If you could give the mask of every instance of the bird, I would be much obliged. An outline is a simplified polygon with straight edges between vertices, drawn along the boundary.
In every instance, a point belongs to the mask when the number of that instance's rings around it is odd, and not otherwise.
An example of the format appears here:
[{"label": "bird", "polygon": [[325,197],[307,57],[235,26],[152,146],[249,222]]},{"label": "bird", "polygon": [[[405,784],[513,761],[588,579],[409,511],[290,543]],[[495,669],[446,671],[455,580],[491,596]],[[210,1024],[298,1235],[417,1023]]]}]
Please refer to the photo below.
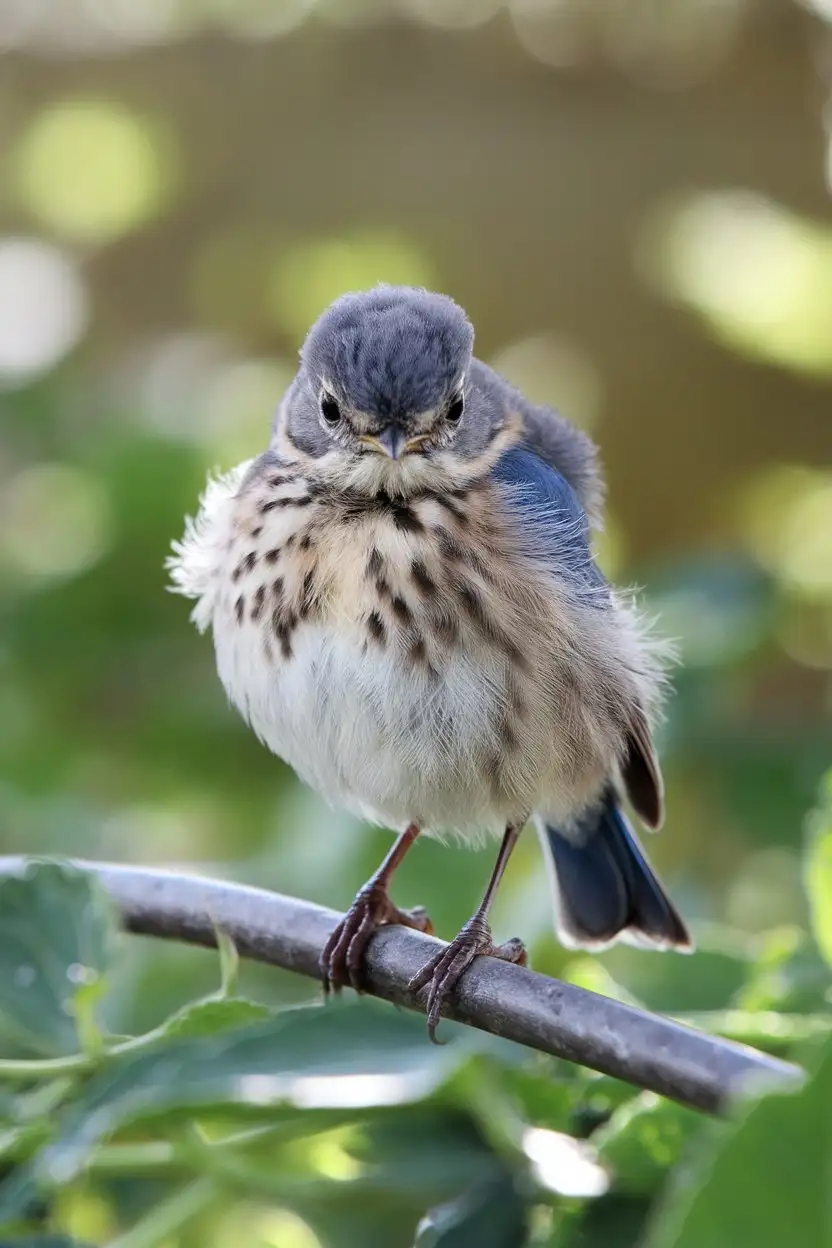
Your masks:
[{"label": "bird", "polygon": [[454,939],[431,956],[409,985],[415,999],[423,999],[431,1040],[464,972],[483,953],[525,966],[528,957],[520,937],[496,945],[488,916],[507,863],[525,825],[536,827],[553,893],[556,933],[565,947],[600,950],[619,940],[658,950],[692,951],[690,932],[648,861],[625,807],[651,830],[664,820],[663,780],[653,738],[667,688],[668,652],[630,593],[610,585],[596,562],[592,535],[602,522],[604,485],[598,450],[588,435],[550,407],[536,406],[474,354],[474,329],[465,311],[452,298],[423,288],[383,285],[339,297],[315,322],[302,345],[297,373],[277,408],[266,450],[209,483],[168,561],[172,589],[196,601],[191,618],[200,631],[212,630],[218,674],[230,700],[264,744],[329,803],[397,833],[393,846],[329,937],[319,963],[325,990],[366,989],[366,948],[378,928],[394,923],[433,933],[426,909],[401,910],[390,897],[390,881],[421,835],[473,844],[499,837],[499,852],[481,903]]}]

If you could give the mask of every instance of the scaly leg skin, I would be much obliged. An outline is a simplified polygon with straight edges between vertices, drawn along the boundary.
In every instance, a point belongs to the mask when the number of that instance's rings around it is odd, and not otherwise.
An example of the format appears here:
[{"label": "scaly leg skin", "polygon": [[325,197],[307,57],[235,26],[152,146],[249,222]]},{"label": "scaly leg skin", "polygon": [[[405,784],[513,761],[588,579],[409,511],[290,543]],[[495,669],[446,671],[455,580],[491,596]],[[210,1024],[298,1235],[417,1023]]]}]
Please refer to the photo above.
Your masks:
[{"label": "scaly leg skin", "polygon": [[489,912],[508,860],[519,836],[517,827],[508,825],[492,875],[482,903],[474,915],[463,927],[455,939],[446,947],[440,950],[410,982],[408,990],[415,994],[429,985],[426,1003],[428,1030],[431,1041],[438,1044],[436,1032],[443,1010],[461,977],[478,955],[494,956],[519,965],[527,965],[527,952],[520,938],[513,938],[498,947],[494,945],[488,919]]},{"label": "scaly leg skin", "polygon": [[431,935],[434,930],[425,908],[417,906],[411,910],[402,910],[393,903],[388,894],[388,888],[395,871],[418,836],[420,830],[417,825],[410,825],[400,836],[376,873],[358,893],[347,913],[331,934],[321,954],[320,965],[325,995],[332,989],[336,994],[345,986],[351,986],[358,992],[364,991],[364,954],[371,938],[380,927],[390,924],[400,924]]}]

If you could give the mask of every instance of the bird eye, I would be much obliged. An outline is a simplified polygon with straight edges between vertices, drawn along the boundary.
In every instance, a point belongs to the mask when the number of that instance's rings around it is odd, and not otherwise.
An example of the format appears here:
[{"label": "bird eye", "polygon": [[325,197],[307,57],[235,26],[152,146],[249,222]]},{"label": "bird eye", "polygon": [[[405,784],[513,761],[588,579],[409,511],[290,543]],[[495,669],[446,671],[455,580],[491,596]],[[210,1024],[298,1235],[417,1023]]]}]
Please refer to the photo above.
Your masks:
[{"label": "bird eye", "polygon": [[448,423],[454,424],[458,424],[462,417],[464,409],[464,398],[461,393],[455,395],[452,399],[446,411],[445,418]]},{"label": "bird eye", "polygon": [[333,396],[326,392],[323,392],[320,399],[320,409],[323,419],[327,425],[334,426],[340,422],[341,418],[341,413],[339,405]]}]

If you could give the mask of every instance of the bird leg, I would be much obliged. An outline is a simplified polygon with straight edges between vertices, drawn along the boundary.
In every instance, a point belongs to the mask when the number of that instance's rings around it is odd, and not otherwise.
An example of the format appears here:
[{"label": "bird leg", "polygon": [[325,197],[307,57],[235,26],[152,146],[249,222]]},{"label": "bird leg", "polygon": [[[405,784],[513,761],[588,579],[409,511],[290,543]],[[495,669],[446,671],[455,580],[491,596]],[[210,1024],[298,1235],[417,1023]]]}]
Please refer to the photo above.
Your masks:
[{"label": "bird leg", "polygon": [[400,924],[422,932],[433,933],[433,926],[423,906],[403,911],[393,903],[388,894],[388,887],[396,870],[419,835],[420,827],[411,823],[399,837],[376,872],[358,893],[348,911],[332,932],[322,952],[319,963],[326,995],[331,988],[337,993],[345,986],[351,986],[360,993],[364,988],[363,959],[368,943],[379,927],[391,924]]},{"label": "bird leg", "polygon": [[499,884],[519,835],[518,827],[510,824],[506,830],[487,890],[478,909],[451,943],[439,951],[409,983],[408,989],[415,994],[429,984],[426,1006],[430,1040],[437,1044],[436,1032],[442,1012],[460,978],[478,955],[493,956],[512,963],[527,965],[527,953],[520,938],[513,938],[498,947],[494,945],[488,917]]}]

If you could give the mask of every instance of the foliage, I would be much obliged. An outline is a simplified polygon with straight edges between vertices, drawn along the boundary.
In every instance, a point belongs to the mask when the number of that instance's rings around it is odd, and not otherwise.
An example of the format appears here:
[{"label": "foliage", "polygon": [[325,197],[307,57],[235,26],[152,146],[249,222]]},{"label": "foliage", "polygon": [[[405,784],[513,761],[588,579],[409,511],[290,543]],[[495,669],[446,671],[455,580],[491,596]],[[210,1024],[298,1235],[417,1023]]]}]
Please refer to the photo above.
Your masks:
[{"label": "foliage", "polygon": [[[242,1217],[248,1244],[384,1248],[610,1248],[728,1248],[750,1240],[761,1248],[813,1248],[830,1240],[828,1106],[832,1097],[832,1034],[820,1006],[832,989],[832,966],[824,970],[813,1012],[795,1016],[792,1039],[815,1033],[799,1050],[811,1073],[799,1091],[757,1090],[720,1124],[656,1096],[463,1028],[448,1026],[448,1044],[430,1046],[422,1019],[367,999],[275,1010],[240,995],[235,951],[221,932],[222,987],[135,1038],[111,1035],[98,1020],[96,1006],[119,977],[120,958],[114,913],[94,876],[68,864],[32,860],[21,877],[0,882],[0,1019],[26,1022],[2,1032],[0,1222],[9,1243],[66,1246],[103,1236],[120,1248],[222,1243]],[[832,896],[822,837],[832,811],[828,804],[812,818],[806,873],[822,948]],[[765,956],[745,962],[740,998],[766,970]],[[748,1030],[762,1020],[758,1038],[765,1044],[768,1008],[744,1010]],[[770,1048],[795,1048],[781,1022]],[[789,964],[781,965],[780,996],[790,993]]]},{"label": "foliage", "polygon": [[[0,888],[0,1180],[27,1213],[0,1230],[0,1242],[201,1248],[393,1248],[413,1242],[451,1244],[521,1236],[547,1248],[717,1246],[726,1224],[740,1244],[823,1236],[809,1190],[824,1154],[811,1099],[823,1102],[832,950],[832,819],[827,796],[801,845],[801,820],[832,751],[832,421],[832,248],[818,91],[809,90],[832,19],[828,0],[794,0],[772,12],[766,0],[592,4],[576,0],[165,0],[154,3],[0,0],[0,44],[7,81],[0,158],[0,853],[181,864],[343,908],[389,847],[388,833],[324,809],[228,710],[209,641],[191,630],[185,604],[164,592],[164,559],[207,475],[260,453],[310,321],[331,297],[384,280],[425,283],[453,294],[473,317],[478,356],[591,431],[609,473],[609,504],[599,557],[617,583],[645,585],[645,609],[681,650],[660,742],[668,796],[667,830],[649,852],[697,937],[698,953],[682,960],[619,947],[592,958],[561,949],[553,937],[550,891],[533,836],[522,838],[496,901],[494,931],[525,938],[534,968],[806,1062],[819,1080],[805,1095],[765,1098],[718,1127],[655,1097],[453,1028],[441,1054],[426,1048],[421,1022],[367,1002],[321,1011],[311,981],[222,957],[198,949],[115,936],[109,903],[86,877],[43,865]],[[425,841],[396,878],[396,902],[425,904],[445,937],[469,915],[490,870],[489,856]],[[330,1049],[345,1067],[312,1075]],[[793,1185],[796,1214],[778,1204]]]}]

